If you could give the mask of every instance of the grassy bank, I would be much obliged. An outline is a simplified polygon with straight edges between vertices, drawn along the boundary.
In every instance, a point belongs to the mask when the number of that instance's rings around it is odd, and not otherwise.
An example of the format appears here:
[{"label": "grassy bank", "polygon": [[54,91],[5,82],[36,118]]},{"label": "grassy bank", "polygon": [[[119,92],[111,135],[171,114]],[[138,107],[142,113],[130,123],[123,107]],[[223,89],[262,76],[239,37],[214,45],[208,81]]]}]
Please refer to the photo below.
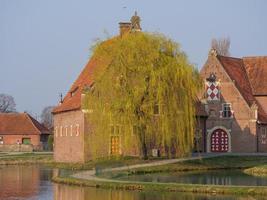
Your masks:
[{"label": "grassy bank", "polygon": [[[93,187],[102,188],[117,189],[130,190],[151,191],[174,192],[183,192],[206,193],[216,194],[257,195],[267,195],[267,187],[257,186],[230,186],[208,185],[191,184],[169,183],[145,182],[139,182],[121,181],[112,179],[108,181],[104,181],[102,180],[98,181],[92,180],[78,179],[68,176],[62,176],[60,177],[54,177],[53,181],[60,183],[73,185]],[[114,172],[101,174],[104,178],[111,178],[113,177],[127,175],[143,173],[169,172],[188,171],[204,170],[225,169],[244,169],[262,165],[265,164],[267,165],[267,157],[261,156],[220,156],[222,157],[217,157],[195,160],[180,162],[173,164],[143,168],[134,169],[125,171]]]},{"label": "grassy bank", "polygon": [[115,182],[110,182],[90,181],[82,179],[77,179],[69,177],[53,177],[53,181],[57,183],[73,185],[102,188],[109,189],[133,190],[140,191],[149,191],[172,192],[188,192],[199,193],[222,194],[246,195],[267,195],[267,187],[262,187],[240,186],[227,186],[209,185],[187,184],[169,183],[135,182],[119,182],[113,181]]},{"label": "grassy bank", "polygon": [[86,170],[97,169],[102,170],[100,169],[119,167],[123,166],[139,164],[144,163],[148,163],[154,161],[153,159],[149,160],[142,160],[136,157],[120,157],[106,158],[98,159],[94,161],[89,161],[85,163],[63,163],[55,162],[53,159],[53,155],[50,153],[40,153],[36,152],[38,153],[22,153],[16,154],[4,153],[0,154],[0,165],[5,165],[28,164],[44,164],[49,167],[62,169],[81,170]]},{"label": "grassy bank", "polygon": [[155,159],[144,160],[137,158],[139,157],[133,157],[130,156],[126,157],[111,157],[98,159],[94,161],[89,161],[85,163],[57,163],[55,162],[48,164],[51,168],[52,167],[63,169],[82,170],[86,170],[97,169],[102,170],[102,169],[119,167],[145,163],[149,163],[155,161]]},{"label": "grassy bank", "polygon": [[0,157],[0,165],[16,165],[21,164],[19,165],[34,164],[41,164],[39,163],[46,164],[53,163],[53,155],[50,153],[23,153],[15,154],[8,153],[4,154],[1,154]]},{"label": "grassy bank", "polygon": [[228,155],[230,156],[221,156],[209,158],[206,158],[202,159],[201,157],[197,160],[186,161],[177,163],[151,167],[147,168],[141,168],[130,170],[128,170],[128,173],[133,174],[156,173],[161,172],[171,172],[188,171],[205,170],[226,169],[244,169],[262,165],[266,164],[267,166],[267,157],[265,156],[234,156]]}]

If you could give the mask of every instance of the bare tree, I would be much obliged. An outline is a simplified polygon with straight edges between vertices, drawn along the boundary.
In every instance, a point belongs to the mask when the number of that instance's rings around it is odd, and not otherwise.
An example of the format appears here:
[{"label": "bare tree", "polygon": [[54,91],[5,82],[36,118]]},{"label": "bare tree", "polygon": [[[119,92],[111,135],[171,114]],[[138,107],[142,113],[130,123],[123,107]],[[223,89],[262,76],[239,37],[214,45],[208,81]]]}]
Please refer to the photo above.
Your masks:
[{"label": "bare tree", "polygon": [[41,123],[43,123],[46,127],[50,129],[51,128],[53,127],[53,118],[52,111],[54,107],[55,106],[48,106],[44,108],[41,115]]},{"label": "bare tree", "polygon": [[211,48],[216,50],[217,52],[217,54],[225,56],[230,56],[230,51],[229,53],[230,45],[230,38],[228,37],[226,38],[212,39],[211,46]]},{"label": "bare tree", "polygon": [[0,94],[0,113],[5,113],[16,112],[16,108],[15,110],[16,105],[13,97],[7,94]]}]

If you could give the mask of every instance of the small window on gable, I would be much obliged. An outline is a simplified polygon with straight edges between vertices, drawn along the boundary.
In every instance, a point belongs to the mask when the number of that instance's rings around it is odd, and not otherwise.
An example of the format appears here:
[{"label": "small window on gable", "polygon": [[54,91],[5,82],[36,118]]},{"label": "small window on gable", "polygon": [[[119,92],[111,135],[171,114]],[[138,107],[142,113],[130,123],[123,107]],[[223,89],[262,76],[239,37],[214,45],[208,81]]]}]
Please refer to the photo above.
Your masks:
[{"label": "small window on gable", "polygon": [[216,81],[216,77],[214,73],[210,74],[210,77],[206,79],[206,96],[208,101],[215,101],[220,100],[220,90],[219,83],[220,82]]},{"label": "small window on gable", "polygon": [[222,112],[221,113],[223,118],[229,118],[233,117],[233,112],[232,111],[231,104],[229,103],[223,103],[222,106]]}]

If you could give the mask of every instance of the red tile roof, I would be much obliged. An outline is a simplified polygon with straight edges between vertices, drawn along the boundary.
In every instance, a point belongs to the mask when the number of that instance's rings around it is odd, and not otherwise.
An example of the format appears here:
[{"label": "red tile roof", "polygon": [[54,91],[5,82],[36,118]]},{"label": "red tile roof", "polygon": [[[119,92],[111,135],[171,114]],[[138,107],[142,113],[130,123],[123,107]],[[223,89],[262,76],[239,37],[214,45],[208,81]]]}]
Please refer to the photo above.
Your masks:
[{"label": "red tile roof", "polygon": [[[108,60],[103,58],[100,56],[93,56],[86,65],[81,73],[73,84],[68,92],[65,96],[63,100],[63,102],[53,109],[52,113],[55,114],[57,113],[64,112],[81,109],[81,96],[84,89],[84,88],[92,85],[94,80],[94,73],[98,70],[102,68],[107,66],[109,62]],[[115,37],[110,39],[103,42],[102,45],[111,46],[112,44],[118,37]]]},{"label": "red tile roof", "polygon": [[245,69],[243,63],[242,59],[230,57],[227,57],[218,55],[217,57],[220,62],[231,79],[232,80],[233,80],[236,86],[243,97],[247,102],[250,107],[256,99],[253,96],[252,91],[247,74]]},{"label": "red tile roof", "polygon": [[249,78],[253,93],[253,95],[267,95],[267,56],[259,56],[257,57],[245,57],[242,59],[247,73]]},{"label": "red tile roof", "polygon": [[45,134],[49,134],[49,130],[28,114],[26,113],[0,113],[0,134],[3,135],[7,135],[5,134],[12,135],[32,135]]},{"label": "red tile roof", "polygon": [[[263,80],[267,75],[267,69],[263,70],[261,74],[258,73],[258,69],[252,69],[252,67],[257,65],[255,63],[265,63],[265,59],[264,62],[255,62],[255,57],[245,58],[242,59],[217,55],[217,57],[220,62],[231,79],[235,84],[237,88],[241,94],[248,104],[250,106],[254,103],[256,103],[258,107],[258,119],[260,123],[267,123],[267,114],[263,109],[262,107],[255,98],[252,91],[257,92],[255,93],[260,92],[260,94],[263,94],[265,90],[267,91],[266,87],[267,85],[267,81]],[[263,81],[262,82],[262,86],[258,90],[257,88],[251,89],[254,87],[252,86],[257,87],[257,82],[255,85],[254,80],[258,78]],[[254,63],[254,65],[252,64],[250,63]],[[261,67],[257,67],[260,68],[261,70]],[[254,62],[251,61],[254,60]]]}]

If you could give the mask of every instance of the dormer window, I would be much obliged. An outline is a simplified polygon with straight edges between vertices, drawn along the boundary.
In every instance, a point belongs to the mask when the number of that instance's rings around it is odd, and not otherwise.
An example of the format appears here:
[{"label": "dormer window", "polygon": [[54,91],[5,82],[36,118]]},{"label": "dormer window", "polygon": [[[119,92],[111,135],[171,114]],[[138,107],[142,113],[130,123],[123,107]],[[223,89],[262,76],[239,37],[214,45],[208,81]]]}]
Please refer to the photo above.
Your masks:
[{"label": "dormer window", "polygon": [[216,81],[216,77],[214,73],[210,74],[210,77],[206,79],[206,92],[207,100],[210,101],[216,101],[220,100],[220,94],[219,83],[220,82]]},{"label": "dormer window", "polygon": [[70,91],[71,98],[72,97],[73,97],[77,91],[78,89],[78,87],[75,87],[74,89]]}]

